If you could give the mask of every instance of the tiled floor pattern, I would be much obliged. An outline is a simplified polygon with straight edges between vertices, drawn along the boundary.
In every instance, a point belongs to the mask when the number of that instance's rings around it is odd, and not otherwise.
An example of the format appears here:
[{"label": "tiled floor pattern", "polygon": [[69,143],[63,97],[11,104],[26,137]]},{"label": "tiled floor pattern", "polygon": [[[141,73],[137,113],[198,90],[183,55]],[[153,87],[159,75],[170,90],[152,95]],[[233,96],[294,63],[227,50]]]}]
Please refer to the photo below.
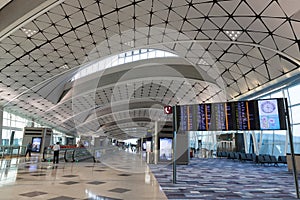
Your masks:
[{"label": "tiled floor pattern", "polygon": [[[150,165],[152,173],[146,164],[144,163],[139,155],[126,153],[121,151],[109,152],[111,159],[107,156],[103,156],[101,163],[91,163],[87,162],[77,163],[61,163],[57,165],[40,162],[38,157],[33,157],[27,162],[23,159],[0,160],[0,200],[30,199],[57,200],[121,200],[125,199],[138,200],[150,199],[155,200],[171,199],[175,200],[186,199],[259,199],[296,199],[294,184],[292,173],[288,172],[286,166],[282,165],[278,167],[256,165],[252,163],[242,163],[235,161],[224,159],[192,159],[190,165],[181,165],[177,166],[177,184],[172,184],[172,165]],[[160,183],[160,187],[156,180]],[[155,177],[151,174],[154,173]],[[160,190],[163,189],[164,193]]]},{"label": "tiled floor pattern", "polygon": [[243,162],[243,163],[226,159],[195,159],[197,158],[191,160],[190,165],[177,165],[177,184],[172,184],[172,165],[150,165],[151,170],[160,184],[168,199],[178,200],[185,199],[203,199],[207,200],[220,199],[228,199],[232,200],[239,199],[282,199],[287,200],[296,198],[293,174],[287,170],[287,166],[282,165],[278,167],[272,166],[255,165],[254,163],[248,162]]},{"label": "tiled floor pattern", "polygon": [[[120,152],[117,151],[111,154],[112,161],[108,165],[101,163],[90,163],[86,162],[72,163],[66,163],[60,162],[57,166],[50,163],[39,162],[39,158],[32,157],[30,161],[25,162],[24,158],[7,160],[0,160],[0,200],[80,200],[145,200],[162,200],[167,199],[165,195],[161,190],[159,185],[146,164],[141,161],[139,155]],[[109,167],[113,164],[114,168]]]}]

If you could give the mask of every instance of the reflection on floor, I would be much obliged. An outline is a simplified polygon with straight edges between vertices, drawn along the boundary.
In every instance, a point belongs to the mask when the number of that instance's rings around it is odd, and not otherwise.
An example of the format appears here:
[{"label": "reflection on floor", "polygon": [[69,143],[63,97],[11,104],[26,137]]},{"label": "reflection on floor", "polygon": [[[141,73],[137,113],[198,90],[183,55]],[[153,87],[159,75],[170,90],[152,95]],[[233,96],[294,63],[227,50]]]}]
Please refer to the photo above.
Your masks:
[{"label": "reflection on floor", "polygon": [[79,199],[90,200],[95,200],[140,199],[155,199],[160,200],[167,199],[165,195],[161,190],[158,183],[149,170],[148,166],[141,160],[139,155],[126,153],[121,152],[111,152],[111,157],[110,162],[104,163],[83,162],[75,163],[67,163],[61,162],[56,165],[49,163],[39,162],[40,158],[32,156],[29,162],[23,158],[17,159],[16,158],[0,160],[1,169],[0,174],[0,200],[32,199],[67,200]]},{"label": "reflection on floor", "polygon": [[237,199],[296,199],[296,195],[293,176],[291,172],[288,172],[286,164],[278,167],[272,166],[256,165],[251,162],[243,162],[243,163],[226,159],[198,159],[196,158],[191,160],[190,165],[181,165],[177,166],[177,184],[172,184],[172,166],[158,165],[150,165],[151,170],[160,184],[168,199],[228,199],[232,200]]},{"label": "reflection on floor", "polygon": [[228,199],[232,200],[237,199],[296,199],[294,183],[292,173],[288,172],[286,164],[278,167],[270,166],[256,165],[252,163],[234,161],[226,159],[192,159],[190,165],[181,165],[177,166],[177,184],[172,184],[172,165],[150,165],[150,170],[147,164],[143,162],[140,155],[117,150],[113,150],[101,156],[100,163],[87,162],[69,163],[62,162],[56,165],[45,162],[40,162],[39,156],[32,156],[28,162],[24,158],[0,159],[0,200],[14,200],[18,199],[25,200],[45,199],[50,200],[116,200],[120,199],[141,200],[155,200],[174,199],[178,200],[187,199]]}]

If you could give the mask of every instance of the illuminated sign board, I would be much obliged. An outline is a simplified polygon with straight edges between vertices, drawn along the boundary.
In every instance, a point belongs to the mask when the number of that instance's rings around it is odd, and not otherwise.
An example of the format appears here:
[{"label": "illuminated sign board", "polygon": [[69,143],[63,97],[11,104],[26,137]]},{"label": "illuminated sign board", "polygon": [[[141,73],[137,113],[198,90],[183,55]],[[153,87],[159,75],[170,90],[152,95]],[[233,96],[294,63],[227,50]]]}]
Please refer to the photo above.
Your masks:
[{"label": "illuminated sign board", "polygon": [[164,106],[164,113],[167,114],[172,114],[172,106]]},{"label": "illuminated sign board", "polygon": [[193,105],[186,105],[176,106],[177,112],[177,124],[179,125],[179,129],[183,131],[216,131],[239,130],[286,130],[284,106],[284,99],[279,99],[256,100],[246,101],[242,101],[218,103],[214,103]]}]

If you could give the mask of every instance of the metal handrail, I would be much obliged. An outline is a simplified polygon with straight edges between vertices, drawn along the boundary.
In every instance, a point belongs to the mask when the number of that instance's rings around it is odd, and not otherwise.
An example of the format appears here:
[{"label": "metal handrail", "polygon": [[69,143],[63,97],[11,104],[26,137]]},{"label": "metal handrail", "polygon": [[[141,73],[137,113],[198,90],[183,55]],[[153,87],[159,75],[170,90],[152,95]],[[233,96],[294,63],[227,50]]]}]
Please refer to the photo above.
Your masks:
[{"label": "metal handrail", "polygon": [[[96,157],[99,157],[101,153],[98,152],[102,150],[98,147],[98,148],[91,147],[93,148],[80,147],[82,148],[62,148],[60,151],[60,155],[64,155],[59,157],[66,162],[76,162],[92,158],[95,163],[96,161]],[[48,161],[52,161],[53,157],[53,150],[50,148],[46,148],[48,147],[44,148],[42,159],[43,162]]]}]

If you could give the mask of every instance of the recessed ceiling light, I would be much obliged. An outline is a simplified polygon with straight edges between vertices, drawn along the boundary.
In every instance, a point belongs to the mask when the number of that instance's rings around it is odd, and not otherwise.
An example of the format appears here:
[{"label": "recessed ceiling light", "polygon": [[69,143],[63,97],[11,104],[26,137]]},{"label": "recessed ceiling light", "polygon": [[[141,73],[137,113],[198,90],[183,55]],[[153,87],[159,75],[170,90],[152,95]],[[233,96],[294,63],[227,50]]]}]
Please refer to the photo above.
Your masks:
[{"label": "recessed ceiling light", "polygon": [[29,37],[30,37],[35,34],[38,32],[35,30],[33,30],[22,28],[20,29]]},{"label": "recessed ceiling light", "polygon": [[239,36],[241,33],[241,31],[225,31],[225,32],[227,35],[228,36],[233,40],[236,40]]},{"label": "recessed ceiling light", "polygon": [[198,63],[200,65],[209,65],[205,60],[201,58]]},{"label": "recessed ceiling light", "polygon": [[62,69],[69,69],[69,66],[65,64],[60,67]]},{"label": "recessed ceiling light", "polygon": [[124,44],[131,47],[134,47],[134,41],[127,41],[129,42],[125,42]]},{"label": "recessed ceiling light", "polygon": [[25,86],[23,86],[19,88],[18,91],[20,92],[27,91],[29,89]]}]

